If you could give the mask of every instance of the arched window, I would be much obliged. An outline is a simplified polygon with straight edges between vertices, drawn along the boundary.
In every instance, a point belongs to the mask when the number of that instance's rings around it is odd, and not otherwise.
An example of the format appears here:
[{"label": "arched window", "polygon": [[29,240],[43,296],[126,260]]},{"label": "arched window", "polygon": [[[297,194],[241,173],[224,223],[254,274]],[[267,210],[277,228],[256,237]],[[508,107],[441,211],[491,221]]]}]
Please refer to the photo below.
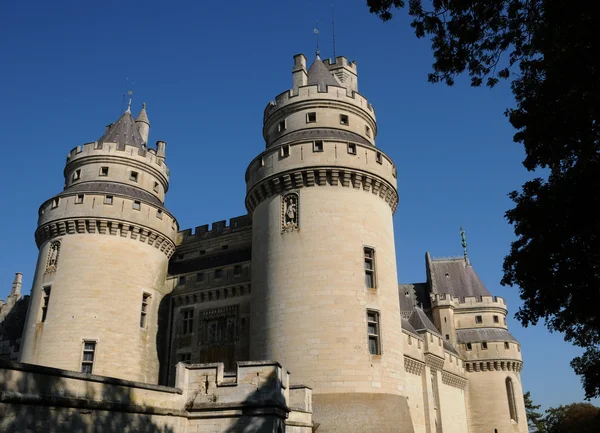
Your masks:
[{"label": "arched window", "polygon": [[516,422],[518,422],[518,417],[516,408],[516,404],[513,383],[511,378],[506,379],[506,384],[507,396],[510,414],[510,418]]},{"label": "arched window", "polygon": [[46,272],[52,272],[56,271],[58,260],[60,248],[60,241],[53,241],[50,245],[49,252],[48,250],[48,255],[46,267]]}]

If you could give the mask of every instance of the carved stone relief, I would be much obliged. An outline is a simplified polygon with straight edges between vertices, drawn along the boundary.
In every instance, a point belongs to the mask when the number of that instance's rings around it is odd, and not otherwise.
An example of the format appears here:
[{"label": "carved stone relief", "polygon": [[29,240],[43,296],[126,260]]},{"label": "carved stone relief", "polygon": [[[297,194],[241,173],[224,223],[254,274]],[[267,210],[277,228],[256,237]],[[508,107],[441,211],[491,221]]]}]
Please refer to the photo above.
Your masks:
[{"label": "carved stone relief", "polygon": [[291,192],[286,194],[281,197],[281,216],[282,232],[290,232],[299,230],[299,193]]}]

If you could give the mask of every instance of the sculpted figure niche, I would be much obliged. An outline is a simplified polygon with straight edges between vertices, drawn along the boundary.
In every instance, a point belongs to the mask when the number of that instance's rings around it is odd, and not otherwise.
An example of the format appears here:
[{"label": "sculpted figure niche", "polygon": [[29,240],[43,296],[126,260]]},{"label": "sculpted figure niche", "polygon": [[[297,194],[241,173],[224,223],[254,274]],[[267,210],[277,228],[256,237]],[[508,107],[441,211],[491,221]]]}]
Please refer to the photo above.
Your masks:
[{"label": "sculpted figure niche", "polygon": [[299,195],[296,193],[289,193],[282,196],[282,232],[289,232],[299,230]]},{"label": "sculpted figure niche", "polygon": [[53,241],[50,246],[48,254],[47,262],[46,267],[46,272],[55,272],[57,266],[60,248],[60,241]]}]

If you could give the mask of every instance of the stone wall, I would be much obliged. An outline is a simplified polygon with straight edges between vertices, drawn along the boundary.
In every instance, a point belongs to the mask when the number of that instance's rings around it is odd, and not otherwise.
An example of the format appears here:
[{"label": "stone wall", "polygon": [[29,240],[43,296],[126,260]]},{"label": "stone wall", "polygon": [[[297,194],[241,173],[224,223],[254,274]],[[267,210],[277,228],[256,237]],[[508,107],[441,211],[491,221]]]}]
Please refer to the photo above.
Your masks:
[{"label": "stone wall", "polygon": [[0,361],[0,431],[8,433],[54,433],[63,432],[134,433],[190,433],[195,432],[246,433],[310,433],[312,429],[311,390],[303,386],[289,387],[289,373],[278,364],[269,361],[240,363],[234,377],[224,376],[223,364],[178,365],[176,387],[158,386],[37,366]]}]

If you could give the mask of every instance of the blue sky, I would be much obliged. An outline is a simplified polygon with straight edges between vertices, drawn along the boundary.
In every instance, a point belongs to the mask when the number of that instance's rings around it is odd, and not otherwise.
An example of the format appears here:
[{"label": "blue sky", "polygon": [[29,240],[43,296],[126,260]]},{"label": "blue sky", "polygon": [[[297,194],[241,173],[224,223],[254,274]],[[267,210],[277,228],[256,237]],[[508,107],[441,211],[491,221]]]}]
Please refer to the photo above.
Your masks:
[{"label": "blue sky", "polygon": [[[162,2],[153,0],[141,2],[21,1],[0,3],[0,127],[5,167],[1,172],[4,204],[0,217],[6,242],[0,265],[0,299],[7,295],[15,271],[24,272],[24,292],[29,293],[37,252],[33,237],[39,204],[61,190],[65,156],[72,147],[100,138],[105,126],[119,117],[124,90],[133,88],[135,115],[145,101],[151,123],[150,141],[167,140],[167,162],[171,170],[171,185],[166,204],[184,229],[244,214],[244,174],[247,164],[265,147],[260,131],[264,106],[277,94],[291,87],[292,56],[303,51],[312,62],[316,43],[313,30],[319,20],[322,58],[331,57],[331,2],[301,1]],[[516,288],[500,287],[502,263],[514,235],[503,214],[512,205],[506,194],[534,175],[522,168],[523,147],[512,142],[512,130],[502,112],[514,103],[506,82],[493,89],[472,89],[464,79],[451,88],[426,82],[432,59],[429,41],[414,38],[405,12],[398,12],[395,20],[384,24],[369,13],[364,0],[337,1],[336,16],[337,54],[358,61],[359,90],[375,106],[379,129],[377,145],[397,163],[400,202],[394,218],[399,282],[419,282],[425,280],[424,257],[426,250],[434,256],[461,255],[459,226],[466,228],[470,258],[477,272],[492,292],[507,299],[510,310],[509,329],[522,343],[525,366],[522,375],[525,390],[531,390],[534,400],[546,407],[583,400],[583,391],[568,362],[580,352],[540,325],[524,329],[512,317],[520,302]]]}]

